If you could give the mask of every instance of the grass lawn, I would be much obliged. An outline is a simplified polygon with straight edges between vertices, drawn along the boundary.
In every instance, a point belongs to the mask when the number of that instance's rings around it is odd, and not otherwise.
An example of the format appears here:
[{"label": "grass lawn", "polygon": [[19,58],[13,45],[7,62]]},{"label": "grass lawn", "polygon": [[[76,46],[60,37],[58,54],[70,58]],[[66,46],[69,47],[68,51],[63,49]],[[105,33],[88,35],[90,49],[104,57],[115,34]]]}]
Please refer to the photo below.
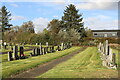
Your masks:
[{"label": "grass lawn", "polygon": [[13,61],[5,62],[2,63],[2,76],[3,78],[10,77],[12,75],[23,71],[37,66],[44,63],[52,60],[63,56],[74,52],[75,51],[79,50],[81,47],[72,47],[72,48],[64,50],[65,51],[58,51],[53,53],[49,53],[44,55],[32,57],[25,59],[17,60]]},{"label": "grass lawn", "polygon": [[118,74],[117,70],[109,69],[106,68],[102,66],[102,62],[100,58],[100,52],[99,54],[96,47],[88,47],[87,49],[80,53],[76,55],[72,58],[67,61],[57,65],[57,66],[45,73],[37,77],[38,78],[111,78],[109,77],[115,78],[119,76],[116,74]]}]

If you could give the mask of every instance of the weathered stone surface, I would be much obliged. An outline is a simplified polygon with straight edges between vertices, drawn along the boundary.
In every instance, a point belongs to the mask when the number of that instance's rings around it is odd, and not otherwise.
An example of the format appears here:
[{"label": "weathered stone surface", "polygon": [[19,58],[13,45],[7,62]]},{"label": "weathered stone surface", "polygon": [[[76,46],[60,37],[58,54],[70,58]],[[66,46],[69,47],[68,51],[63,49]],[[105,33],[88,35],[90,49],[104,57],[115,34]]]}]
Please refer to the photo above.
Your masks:
[{"label": "weathered stone surface", "polygon": [[40,46],[40,55],[44,54],[43,53],[42,46]]},{"label": "weathered stone surface", "polygon": [[9,53],[8,51],[8,61],[12,61],[13,59],[11,50]]},{"label": "weathered stone surface", "polygon": [[46,46],[48,47],[48,42],[46,42]]},{"label": "weathered stone surface", "polygon": [[116,68],[114,69],[118,68],[116,66],[116,54],[114,53],[112,53],[112,49],[110,47],[108,43],[108,40],[106,40],[104,44],[100,43],[99,42],[98,49],[98,50],[101,54],[101,58],[103,62],[102,61],[103,66],[106,66],[108,68]]},{"label": "weathered stone surface", "polygon": [[16,59],[14,60],[19,59],[18,54],[18,48],[19,47],[15,46],[13,48],[13,58]]},{"label": "weathered stone surface", "polygon": [[113,54],[112,58],[113,56],[112,62],[113,60],[113,65],[116,65],[116,54],[114,52]]},{"label": "weathered stone surface", "polygon": [[65,44],[61,43],[61,50],[64,50],[64,45]]}]

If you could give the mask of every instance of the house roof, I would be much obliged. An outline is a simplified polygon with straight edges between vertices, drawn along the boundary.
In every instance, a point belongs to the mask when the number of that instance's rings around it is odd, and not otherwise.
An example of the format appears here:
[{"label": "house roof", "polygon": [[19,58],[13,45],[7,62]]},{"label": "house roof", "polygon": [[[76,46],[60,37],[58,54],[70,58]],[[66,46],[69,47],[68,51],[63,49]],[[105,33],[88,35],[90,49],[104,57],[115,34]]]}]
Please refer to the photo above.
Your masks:
[{"label": "house roof", "polygon": [[120,30],[92,30],[92,32],[118,32],[119,31],[120,33]]}]

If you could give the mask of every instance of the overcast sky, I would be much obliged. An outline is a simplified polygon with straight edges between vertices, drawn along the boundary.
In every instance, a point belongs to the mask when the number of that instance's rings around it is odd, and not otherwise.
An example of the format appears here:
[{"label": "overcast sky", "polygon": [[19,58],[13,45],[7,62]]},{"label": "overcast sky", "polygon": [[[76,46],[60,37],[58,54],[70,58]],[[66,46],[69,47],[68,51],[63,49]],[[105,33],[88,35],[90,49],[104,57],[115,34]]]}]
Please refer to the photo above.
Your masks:
[{"label": "overcast sky", "polygon": [[70,4],[74,4],[79,11],[79,13],[83,14],[84,22],[84,26],[94,30],[97,29],[117,29],[118,27],[118,0],[94,0],[96,1],[90,0],[74,0],[76,1],[70,0],[48,0],[50,1],[44,0],[10,0],[2,0],[2,4],[0,4],[1,5],[5,5],[7,8],[12,14],[12,19],[10,23],[11,23],[15,26],[16,25],[21,25],[22,23],[30,20],[33,21],[33,22],[35,26],[35,30],[36,32],[41,31],[45,28],[46,28],[48,23],[53,19],[61,19],[61,18],[63,15],[64,9],[67,7],[64,7]]}]

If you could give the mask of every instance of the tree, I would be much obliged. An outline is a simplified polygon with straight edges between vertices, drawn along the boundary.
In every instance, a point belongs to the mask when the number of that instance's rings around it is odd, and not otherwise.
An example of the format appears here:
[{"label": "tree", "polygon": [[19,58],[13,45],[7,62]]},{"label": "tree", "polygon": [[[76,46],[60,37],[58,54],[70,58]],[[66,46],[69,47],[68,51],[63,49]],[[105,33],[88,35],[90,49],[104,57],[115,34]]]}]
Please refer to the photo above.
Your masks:
[{"label": "tree", "polygon": [[1,10],[0,8],[0,13],[1,17],[0,15],[0,21],[2,24],[1,23],[2,27],[2,32],[6,32],[4,31],[10,29],[10,26],[12,26],[12,24],[9,24],[9,22],[11,19],[10,18],[11,14],[8,10],[7,12],[7,8],[5,6],[2,6]]},{"label": "tree", "polygon": [[62,22],[58,20],[58,19],[54,19],[51,21],[50,22],[48,25],[48,27],[47,27],[50,33],[52,41],[52,42],[55,46],[58,42],[58,34],[61,29],[61,25],[62,27],[61,23]]},{"label": "tree", "polygon": [[78,10],[76,8],[73,4],[71,4],[67,6],[66,9],[65,11],[64,9],[64,15],[62,17],[63,26],[64,30],[70,33],[69,31],[72,29],[74,29],[78,32],[79,32],[82,37],[81,38],[86,36],[85,31],[83,24],[84,24],[83,21],[82,14],[78,14]]},{"label": "tree", "polygon": [[23,23],[21,28],[25,33],[26,31],[31,33],[35,33],[34,28],[33,22],[32,21],[28,21],[28,22]]},{"label": "tree", "polygon": [[7,12],[7,8],[4,6],[2,6],[0,10],[0,24],[1,22],[0,27],[0,32],[2,32],[1,36],[2,34],[1,40],[3,41],[2,44],[3,46],[4,44],[3,45],[4,42],[4,33],[5,31],[10,29],[10,25],[11,26],[13,25],[8,23],[10,22],[8,21],[12,20],[10,18],[11,14],[8,10]]}]

